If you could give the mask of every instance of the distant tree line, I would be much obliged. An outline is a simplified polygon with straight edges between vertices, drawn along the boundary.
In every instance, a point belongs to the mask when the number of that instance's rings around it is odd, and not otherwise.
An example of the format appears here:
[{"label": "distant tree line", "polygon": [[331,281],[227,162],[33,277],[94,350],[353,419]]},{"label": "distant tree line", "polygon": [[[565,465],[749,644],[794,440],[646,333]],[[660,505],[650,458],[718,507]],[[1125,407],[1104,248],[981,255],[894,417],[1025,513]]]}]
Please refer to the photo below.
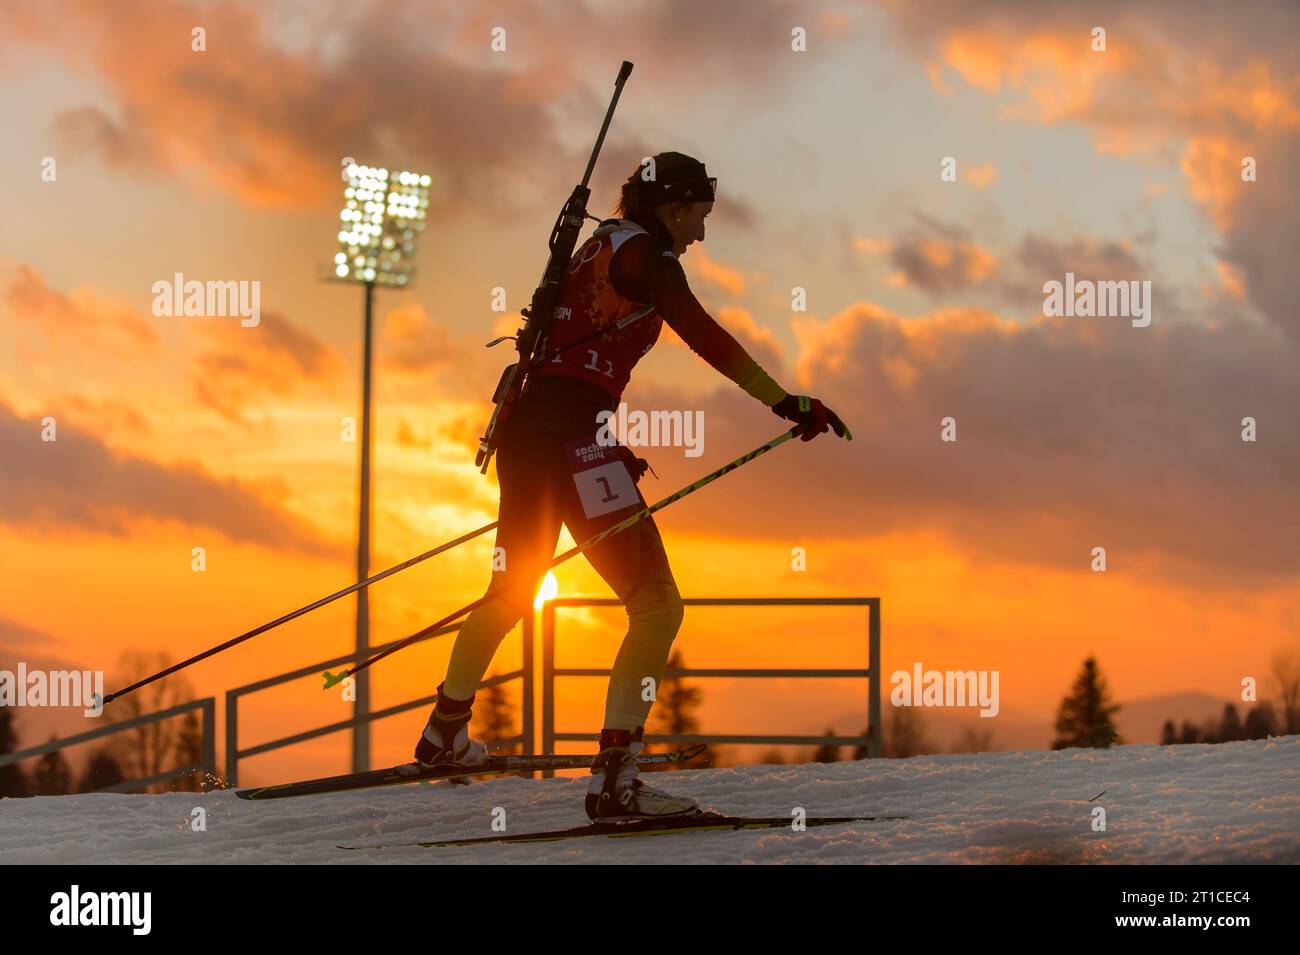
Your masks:
[{"label": "distant tree line", "polygon": [[[1087,658],[1070,691],[1061,702],[1055,724],[1056,736],[1051,745],[1053,749],[1080,748],[1105,748],[1122,742],[1114,724],[1114,717],[1120,707],[1112,702],[1108,688],[1095,658]],[[927,736],[920,711],[914,707],[894,707],[885,719],[882,735],[882,755],[888,758],[902,758],[942,752]],[[956,753],[988,752],[993,749],[992,731],[966,728],[950,751]],[[825,742],[815,750],[812,757],[812,762],[835,762],[841,759],[841,747]],[[867,747],[860,745],[853,750],[851,759],[867,759]],[[827,729],[826,736],[834,737],[833,730]],[[777,761],[773,753],[767,761]]]},{"label": "distant tree line", "polygon": [[[75,778],[71,769],[61,751],[46,753],[39,757],[29,774],[18,763],[0,767],[0,798],[90,793],[122,781],[126,778],[118,762],[107,745],[94,751],[79,778]],[[17,729],[15,708],[0,706],[0,756],[21,750]]]},{"label": "distant tree line", "polygon": [[[27,772],[18,763],[0,768],[0,797],[44,796],[94,792],[134,779],[143,778],[184,766],[203,763],[202,725],[196,710],[181,715],[107,736],[104,743],[92,751],[79,776],[75,776],[61,749],[43,754]],[[172,676],[125,697],[104,712],[106,722],[121,722],[192,700],[194,689],[184,678]],[[134,682],[171,664],[166,654],[149,654],[130,650],[119,659],[118,670],[125,682]],[[0,707],[0,755],[21,751],[15,707]],[[154,791],[200,791],[205,781],[201,769],[145,788]]]},{"label": "distant tree line", "polygon": [[1178,728],[1174,719],[1167,720],[1163,726],[1160,741],[1162,745],[1227,742],[1263,739],[1272,736],[1300,734],[1300,644],[1280,649],[1271,660],[1272,685],[1276,692],[1277,708],[1269,701],[1260,702],[1251,708],[1242,720],[1235,704],[1227,703],[1218,721],[1212,719],[1199,726],[1185,719]]},{"label": "distant tree line", "polygon": [[1270,736],[1279,735],[1285,730],[1285,723],[1276,716],[1273,706],[1268,702],[1261,702],[1249,710],[1244,721],[1240,717],[1237,707],[1231,703],[1226,704],[1222,715],[1218,720],[1210,719],[1200,726],[1184,719],[1180,730],[1172,718],[1163,724],[1160,741],[1162,745],[1227,742],[1264,739]]}]

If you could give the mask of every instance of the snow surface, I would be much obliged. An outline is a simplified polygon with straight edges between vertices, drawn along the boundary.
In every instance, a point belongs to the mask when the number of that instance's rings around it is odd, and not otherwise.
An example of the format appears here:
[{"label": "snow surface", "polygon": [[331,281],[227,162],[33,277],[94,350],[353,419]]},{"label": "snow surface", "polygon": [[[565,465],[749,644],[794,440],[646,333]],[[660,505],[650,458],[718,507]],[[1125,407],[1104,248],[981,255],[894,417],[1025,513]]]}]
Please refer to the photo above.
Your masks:
[{"label": "snow surface", "polygon": [[[811,815],[908,813],[909,821],[854,823],[799,832],[780,830],[680,834],[629,839],[592,838],[543,844],[343,851],[335,846],[489,835],[493,807],[504,807],[511,833],[582,825],[586,778],[500,778],[458,787],[443,783],[264,802],[241,801],[232,793],[68,796],[0,800],[0,863],[775,863],[1300,863],[1300,735],[1259,741],[1212,745],[1131,745],[1108,750],[1032,751],[787,766],[753,766],[653,774],[652,782],[736,814],[785,816],[800,805]],[[207,810],[207,832],[195,832],[181,824],[197,805]],[[1106,809],[1106,832],[1092,831],[1092,810]]]}]

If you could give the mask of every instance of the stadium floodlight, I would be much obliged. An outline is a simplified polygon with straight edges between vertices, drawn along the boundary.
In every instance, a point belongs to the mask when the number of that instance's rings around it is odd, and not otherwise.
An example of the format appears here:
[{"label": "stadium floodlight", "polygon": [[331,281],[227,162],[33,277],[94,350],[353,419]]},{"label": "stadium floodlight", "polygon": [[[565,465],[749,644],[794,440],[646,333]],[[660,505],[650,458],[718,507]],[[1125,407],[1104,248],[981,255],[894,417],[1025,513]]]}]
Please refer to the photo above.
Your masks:
[{"label": "stadium floodlight", "polygon": [[408,287],[415,277],[414,258],[418,235],[425,227],[428,211],[431,176],[408,171],[391,172],[385,168],[353,164],[345,168],[346,184],[338,234],[339,251],[335,257],[333,276],[337,280],[394,287]]},{"label": "stadium floodlight", "polygon": [[[424,228],[428,211],[431,176],[408,171],[396,171],[349,162],[345,170],[344,204],[339,213],[338,250],[325,277],[331,281],[361,284],[364,288],[363,365],[357,574],[360,581],[369,577],[371,510],[371,402],[372,386],[373,297],[376,286],[403,288],[411,286],[415,275],[414,260],[418,235]],[[352,768],[357,773],[370,768],[370,690],[367,670],[355,675]],[[356,650],[359,661],[370,656],[368,590],[357,590]]]}]

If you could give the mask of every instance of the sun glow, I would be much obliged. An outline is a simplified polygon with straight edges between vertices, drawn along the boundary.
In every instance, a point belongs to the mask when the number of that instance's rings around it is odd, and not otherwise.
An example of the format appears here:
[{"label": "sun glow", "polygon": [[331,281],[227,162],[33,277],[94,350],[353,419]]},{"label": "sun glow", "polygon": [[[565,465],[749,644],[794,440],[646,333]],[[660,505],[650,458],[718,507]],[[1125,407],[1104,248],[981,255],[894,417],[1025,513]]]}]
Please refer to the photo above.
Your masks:
[{"label": "sun glow", "polygon": [[533,604],[534,609],[540,609],[545,601],[552,599],[558,594],[558,581],[552,572],[548,572],[539,588]]}]

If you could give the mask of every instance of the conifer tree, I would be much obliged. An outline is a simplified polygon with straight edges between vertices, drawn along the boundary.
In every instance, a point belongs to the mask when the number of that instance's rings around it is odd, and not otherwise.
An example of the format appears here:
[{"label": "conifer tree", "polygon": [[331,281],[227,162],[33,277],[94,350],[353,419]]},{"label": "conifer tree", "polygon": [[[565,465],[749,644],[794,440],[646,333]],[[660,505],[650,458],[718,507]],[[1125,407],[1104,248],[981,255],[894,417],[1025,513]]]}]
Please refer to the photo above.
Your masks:
[{"label": "conifer tree", "polygon": [[[70,767],[60,751],[56,750],[42,755],[35,766],[32,776],[32,795],[40,796],[63,795],[72,792],[72,776]],[[51,736],[51,743],[56,739]]]},{"label": "conifer tree", "polygon": [[[0,797],[19,797],[28,795],[27,781],[21,767],[16,764],[0,767]],[[0,706],[0,755],[16,752],[19,748],[14,709],[6,706]]]},{"label": "conifer tree", "polygon": [[1106,748],[1121,741],[1113,722],[1113,716],[1121,707],[1111,703],[1107,687],[1094,658],[1088,657],[1070,693],[1062,700],[1055,725],[1057,736],[1051,747],[1055,750],[1073,747],[1094,748]]}]

